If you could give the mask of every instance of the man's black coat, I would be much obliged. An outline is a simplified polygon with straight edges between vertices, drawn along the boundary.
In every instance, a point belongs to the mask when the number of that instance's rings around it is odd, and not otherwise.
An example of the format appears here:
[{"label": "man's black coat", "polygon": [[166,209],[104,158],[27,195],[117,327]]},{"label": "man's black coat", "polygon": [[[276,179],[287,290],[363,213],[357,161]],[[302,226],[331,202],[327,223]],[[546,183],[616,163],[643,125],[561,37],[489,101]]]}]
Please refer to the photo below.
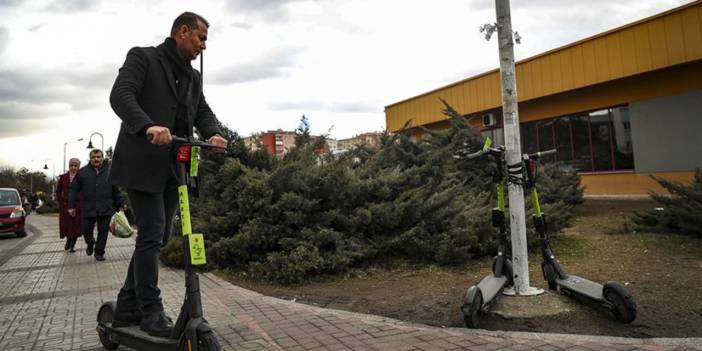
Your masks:
[{"label": "man's black coat", "polygon": [[[161,43],[160,47],[135,47],[130,50],[113,86],[110,98],[111,106],[122,122],[114,153],[110,178],[112,184],[130,189],[149,192],[161,192],[165,187],[171,167],[173,157],[170,147],[153,145],[147,139],[144,133],[146,128],[154,125],[168,127],[173,133],[178,105],[176,82],[174,72]],[[218,121],[203,97],[199,71],[193,70],[192,88],[188,95],[188,136],[192,135],[193,126],[198,129],[200,135],[207,139],[219,132]]]},{"label": "man's black coat", "polygon": [[117,187],[110,185],[107,179],[111,166],[103,164],[97,171],[92,165],[88,164],[79,170],[70,186],[69,201],[69,209],[75,208],[77,193],[83,193],[83,198],[81,212],[81,217],[85,218],[101,216],[112,216],[117,208],[121,207],[123,203],[123,199]]}]

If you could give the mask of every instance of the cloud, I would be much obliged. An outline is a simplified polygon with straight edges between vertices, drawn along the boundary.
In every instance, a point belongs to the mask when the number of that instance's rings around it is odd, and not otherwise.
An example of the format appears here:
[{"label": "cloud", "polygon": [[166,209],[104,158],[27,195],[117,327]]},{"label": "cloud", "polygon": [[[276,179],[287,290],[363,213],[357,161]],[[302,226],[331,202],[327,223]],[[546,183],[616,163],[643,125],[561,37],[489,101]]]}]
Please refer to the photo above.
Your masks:
[{"label": "cloud", "polygon": [[[563,11],[563,4],[565,3],[560,0],[523,0],[519,1],[511,1],[510,8],[512,12],[521,9],[527,9],[531,10],[538,9],[553,9]],[[607,0],[595,0],[579,1],[571,1],[569,6],[573,6],[584,5],[592,9],[603,9],[612,6],[622,6]],[[480,11],[484,10],[495,11],[495,0],[474,0],[469,2],[468,6],[471,10]],[[621,1],[621,3],[626,3],[626,1]]]},{"label": "cloud", "polygon": [[360,101],[322,102],[324,101],[306,100],[297,100],[295,101],[280,101],[269,103],[267,106],[273,110],[287,110],[310,111],[323,111],[345,113],[378,113],[381,109],[379,104],[370,102]]},{"label": "cloud", "polygon": [[9,39],[9,31],[7,28],[0,26],[0,55],[2,55],[7,47],[7,46]]},{"label": "cloud", "polygon": [[241,21],[235,21],[230,24],[230,25],[235,28],[241,29],[245,29],[247,30],[253,28],[253,26],[252,24]]},{"label": "cloud", "polygon": [[246,62],[239,63],[220,69],[213,73],[209,81],[210,83],[223,85],[250,82],[267,79],[285,77],[289,76],[295,62],[295,57],[303,50],[298,47],[284,47],[275,50],[257,59]]},{"label": "cloud", "polygon": [[5,127],[5,123],[11,120],[25,120],[29,118],[36,120],[40,120],[50,118],[61,112],[68,109],[68,105],[57,103],[29,103],[14,101],[8,101],[6,102],[0,102],[0,120],[3,124],[3,130]]},{"label": "cloud", "polygon": [[[35,119],[25,115],[25,118],[19,119],[2,120],[2,128],[0,128],[0,139],[5,138],[28,136],[51,130],[58,127],[58,120],[49,120],[42,118]],[[2,113],[2,104],[0,104],[0,113]],[[6,152],[10,152],[12,150],[5,150]]]},{"label": "cloud", "polygon": [[268,20],[274,20],[278,21],[288,16],[285,9],[286,5],[298,2],[303,2],[307,0],[259,0],[255,1],[247,0],[229,0],[227,3],[227,10],[236,15],[240,14],[249,15],[260,16]]},{"label": "cloud", "polygon": [[78,12],[87,11],[96,8],[100,5],[100,0],[56,0],[47,5],[47,10],[51,11],[64,12]]},{"label": "cloud", "polygon": [[23,0],[0,0],[0,6],[6,6],[10,7],[20,3]]},{"label": "cloud", "polygon": [[18,102],[32,104],[63,103],[70,105],[75,109],[81,109],[85,106],[93,106],[85,101],[95,96],[96,92],[109,88],[117,73],[112,66],[103,66],[95,68],[88,68],[74,67],[59,69],[16,68],[9,70],[0,70],[0,103]]},{"label": "cloud", "polygon": [[28,31],[33,32],[34,32],[40,29],[46,25],[46,23],[42,23],[31,26],[27,29]]}]

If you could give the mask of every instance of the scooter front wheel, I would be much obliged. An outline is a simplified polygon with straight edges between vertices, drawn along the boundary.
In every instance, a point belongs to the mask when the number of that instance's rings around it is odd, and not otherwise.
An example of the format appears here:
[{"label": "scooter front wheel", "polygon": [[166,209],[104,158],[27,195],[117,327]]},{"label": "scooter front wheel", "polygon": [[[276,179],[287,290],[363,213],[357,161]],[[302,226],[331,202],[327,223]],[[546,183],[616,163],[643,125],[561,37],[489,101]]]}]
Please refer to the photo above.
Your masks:
[{"label": "scooter front wheel", "polygon": [[483,298],[482,293],[479,287],[475,286],[471,286],[468,290],[466,294],[462,308],[464,318],[464,322],[467,328],[477,328],[478,326],[483,303]]},{"label": "scooter front wheel", "polygon": [[[197,334],[197,349],[203,351],[220,351],[221,347],[216,336],[209,326],[203,327],[203,323],[196,332]],[[185,338],[181,338],[180,344],[178,350],[181,351],[186,351],[194,349],[187,344],[191,341]]]},{"label": "scooter front wheel", "polygon": [[211,351],[220,351],[221,347],[216,336],[212,331],[210,331],[203,333],[198,333],[198,350]]},{"label": "scooter front wheel", "polygon": [[603,296],[612,306],[612,311],[615,317],[619,322],[627,324],[633,322],[635,319],[637,314],[635,301],[626,288],[620,282],[607,282],[603,288]]},{"label": "scooter front wheel", "polygon": [[98,334],[100,341],[104,348],[109,350],[113,350],[119,347],[119,344],[116,343],[109,339],[104,328],[107,323],[112,323],[114,319],[115,303],[113,302],[106,302],[100,307],[97,318],[98,324]]},{"label": "scooter front wheel", "polygon": [[551,290],[557,290],[556,277],[555,271],[552,265],[546,263],[542,263],[542,272],[545,279],[547,281],[548,287]]}]

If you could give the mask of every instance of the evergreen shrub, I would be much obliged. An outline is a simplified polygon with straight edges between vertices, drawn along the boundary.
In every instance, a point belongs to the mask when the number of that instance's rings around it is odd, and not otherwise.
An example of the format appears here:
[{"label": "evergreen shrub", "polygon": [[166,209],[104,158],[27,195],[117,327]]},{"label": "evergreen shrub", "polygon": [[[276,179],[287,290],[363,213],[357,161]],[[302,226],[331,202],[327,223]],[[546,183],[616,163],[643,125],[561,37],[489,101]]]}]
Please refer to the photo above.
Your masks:
[{"label": "evergreen shrub", "polygon": [[663,195],[652,193],[649,195],[661,206],[657,209],[643,212],[637,212],[633,218],[635,223],[651,231],[672,231],[702,237],[702,172],[699,168],[695,170],[693,183],[687,184],[669,181],[659,177],[651,176],[655,180],[669,192],[669,195]]},{"label": "evergreen shrub", "polygon": [[[369,263],[395,259],[448,265],[465,263],[476,257],[495,254],[498,233],[491,225],[490,209],[494,206],[495,188],[491,181],[492,163],[488,160],[461,160],[453,156],[458,148],[477,150],[482,147],[483,138],[447,105],[445,111],[452,126],[441,132],[426,130],[423,138],[416,140],[407,131],[382,135],[379,147],[359,146],[339,156],[317,156],[324,139],[309,136],[309,126],[304,120],[297,132],[296,147],[280,161],[265,153],[248,151],[235,133],[226,130],[232,144],[225,155],[202,154],[200,196],[191,198],[194,232],[206,233],[209,262],[221,268],[247,271],[271,281],[286,284],[297,283],[318,275],[342,273]],[[578,176],[564,174],[553,167],[544,166],[539,173],[544,206],[555,229],[565,226],[572,213],[572,207],[583,201]],[[165,262],[178,251],[169,243],[161,257]]]}]

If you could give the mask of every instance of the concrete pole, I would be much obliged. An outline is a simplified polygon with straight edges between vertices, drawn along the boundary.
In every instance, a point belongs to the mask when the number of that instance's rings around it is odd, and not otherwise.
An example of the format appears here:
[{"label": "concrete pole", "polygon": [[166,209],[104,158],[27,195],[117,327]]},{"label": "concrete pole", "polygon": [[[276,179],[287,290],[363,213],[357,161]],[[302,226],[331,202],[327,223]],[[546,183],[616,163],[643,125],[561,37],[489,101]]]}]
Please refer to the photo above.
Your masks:
[{"label": "concrete pole", "polygon": [[[508,165],[516,165],[521,163],[521,146],[519,130],[519,120],[517,100],[517,92],[514,55],[513,33],[511,24],[510,5],[509,0],[495,0],[496,10],[500,68],[504,131],[506,152],[506,160]],[[543,290],[530,287],[526,231],[524,194],[522,185],[514,182],[508,182],[508,186],[512,255],[514,277],[514,292],[518,295],[534,295],[543,292]],[[522,172],[512,175],[517,178],[522,180]]]},{"label": "concrete pole", "polygon": [[66,147],[68,143],[69,142],[64,142],[63,151],[63,169],[62,174],[66,173]]}]

